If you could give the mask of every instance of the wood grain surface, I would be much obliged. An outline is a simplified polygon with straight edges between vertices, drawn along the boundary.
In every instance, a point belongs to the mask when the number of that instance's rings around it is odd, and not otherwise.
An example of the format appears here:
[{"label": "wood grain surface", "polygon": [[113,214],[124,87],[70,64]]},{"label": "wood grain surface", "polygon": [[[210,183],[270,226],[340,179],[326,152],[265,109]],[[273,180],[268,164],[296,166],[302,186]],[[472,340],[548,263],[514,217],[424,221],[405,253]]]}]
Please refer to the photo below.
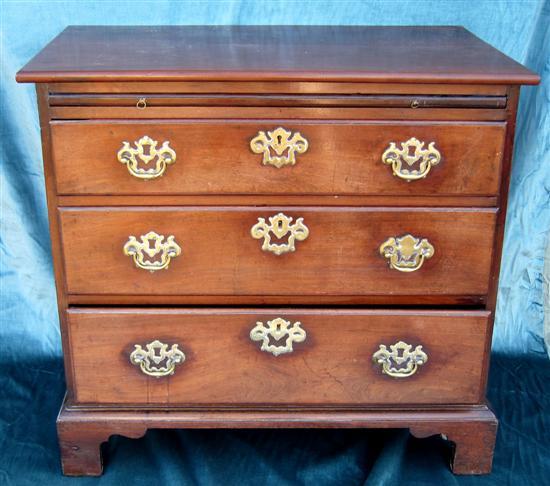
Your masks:
[{"label": "wood grain surface", "polygon": [[404,82],[504,84],[517,83],[535,84],[539,77],[461,27],[357,26],[188,26],[125,27],[119,26],[70,26],[49,44],[17,74],[17,81],[24,82],[94,81],[170,81],[200,80],[266,81],[281,80],[289,81]]},{"label": "wood grain surface", "polygon": [[507,85],[475,84],[379,83],[369,82],[339,83],[323,81],[319,82],[265,81],[245,82],[225,81],[180,81],[174,82],[142,81],[129,81],[119,82],[106,80],[94,82],[64,82],[43,84],[47,86],[50,98],[69,94],[105,94],[112,95],[133,93],[137,97],[138,95],[179,93],[180,94],[254,94],[258,95],[269,94],[297,94],[301,95],[344,94],[351,95],[355,94],[380,95],[396,94],[401,95],[438,95],[455,96],[459,95],[480,96],[506,96]]},{"label": "wood grain surface", "polygon": [[[199,26],[143,27],[69,26],[16,75],[19,82],[37,82],[48,207],[68,392],[57,422],[64,474],[97,476],[102,470],[100,444],[115,434],[138,438],[150,428],[218,427],[406,427],[417,438],[443,433],[455,445],[451,461],[454,473],[477,474],[490,472],[497,421],[484,402],[520,84],[538,84],[539,77],[460,27]],[[115,157],[124,140],[132,143],[146,134],[177,150],[177,162],[169,167],[164,177],[147,183],[133,179]],[[380,157],[390,142],[400,143],[412,137],[435,144],[443,158],[424,180],[407,183],[393,176]],[[277,169],[261,165],[261,156],[250,152],[251,137],[279,126],[301,133],[309,142],[309,151],[298,156],[296,166]],[[279,256],[261,251],[262,241],[251,238],[250,226],[281,211],[295,219],[302,216],[311,234],[290,253]],[[150,231],[175,236],[183,251],[166,270],[153,273],[138,269],[122,249],[131,234],[138,237]],[[145,345],[156,339],[180,345],[187,358],[172,377],[149,378],[128,361],[135,344]],[[389,237],[408,234],[429,239],[436,252],[417,273],[391,271],[378,246]],[[291,353],[272,357],[248,336],[255,323],[279,317],[301,322],[308,335]],[[400,340],[423,347],[430,358],[411,378],[397,379],[384,375],[371,359],[380,344],[390,345]],[[136,101],[146,97],[148,107],[138,110]]]},{"label": "wood grain surface", "polygon": [[456,474],[488,474],[491,469],[497,426],[495,415],[487,406],[451,407],[446,410],[415,409],[399,410],[384,409],[332,411],[249,411],[215,410],[207,411],[153,410],[116,411],[97,409],[83,411],[70,409],[65,402],[60,412],[57,423],[64,475],[86,475],[94,476],[102,474],[103,466],[100,446],[113,434],[134,438],[142,437],[148,429],[183,428],[396,428],[409,428],[412,435],[419,438],[443,434],[452,444],[450,456],[441,460],[450,460],[451,469]]},{"label": "wood grain surface", "polygon": [[[489,196],[498,193],[505,132],[505,123],[402,122],[326,121],[310,121],[276,120],[232,120],[176,121],[159,120],[144,122],[53,122],[51,128],[58,194],[163,194],[223,195],[227,194],[286,195],[434,195]],[[132,146],[145,135],[157,141],[159,148],[166,140],[177,155],[176,162],[168,167],[163,177],[148,181],[134,178],[116,157],[125,140]],[[425,179],[409,182],[394,176],[391,167],[382,162],[381,156],[393,141],[399,147],[412,137],[424,142],[426,149],[432,141],[441,154],[441,162],[433,167]],[[281,126],[293,133],[299,132],[309,142],[308,151],[296,155],[296,165],[278,168],[262,164],[263,155],[252,153],[250,142],[261,130],[265,133]]]},{"label": "wood grain surface", "polygon": [[[156,406],[215,405],[329,405],[466,404],[479,403],[482,398],[480,365],[486,344],[488,312],[360,310],[226,309],[87,309],[71,308],[68,312],[70,339],[75,380],[75,404],[99,404]],[[128,361],[135,344],[143,346],[157,339],[168,345],[177,344],[187,357],[171,377],[155,378],[147,376]],[[422,345],[429,359],[412,377],[396,379],[382,374],[379,366],[373,363],[372,356],[382,343],[388,346],[402,340],[414,346]],[[294,352],[277,356],[260,350],[261,343],[250,340],[249,333],[258,321],[265,322],[278,317],[300,324],[307,334],[304,343],[294,343]]]},{"label": "wood grain surface", "polygon": [[[238,207],[120,208],[59,208],[68,294],[163,295],[261,295],[265,296],[296,295],[485,295],[488,289],[496,211],[490,208],[465,209],[393,208],[309,208],[275,207],[258,208]],[[173,234],[183,253],[174,259],[168,269],[152,273],[135,267],[132,258],[123,254],[123,247],[131,234],[139,238],[150,231],[166,236]],[[307,240],[295,242],[296,251],[280,255],[262,251],[263,240],[253,239],[249,231],[260,217],[266,219],[281,212],[297,220],[300,216],[310,231]],[[390,269],[387,260],[380,255],[379,246],[392,236],[401,236],[408,233],[430,240],[436,252],[417,272],[405,273]]]}]

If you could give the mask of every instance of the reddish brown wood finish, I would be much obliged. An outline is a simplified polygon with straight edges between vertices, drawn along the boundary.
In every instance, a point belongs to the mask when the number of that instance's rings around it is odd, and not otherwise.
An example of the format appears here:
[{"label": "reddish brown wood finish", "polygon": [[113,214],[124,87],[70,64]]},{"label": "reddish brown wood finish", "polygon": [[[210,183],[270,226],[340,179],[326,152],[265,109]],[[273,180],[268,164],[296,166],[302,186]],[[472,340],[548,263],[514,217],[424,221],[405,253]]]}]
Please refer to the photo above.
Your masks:
[{"label": "reddish brown wood finish", "polygon": [[314,306],[325,305],[342,306],[362,306],[366,305],[378,307],[397,306],[412,306],[425,308],[447,306],[477,308],[486,304],[486,296],[482,295],[343,295],[285,295],[281,296],[263,295],[218,295],[214,296],[204,295],[110,295],[88,294],[67,294],[67,301],[69,305],[136,305],[140,306],[161,305],[183,306],[196,305],[202,306],[207,305],[249,305]]},{"label": "reddish brown wood finish", "polygon": [[43,162],[47,201],[52,257],[55,280],[61,339],[64,353],[64,361],[65,377],[67,384],[67,397],[72,395],[72,368],[69,364],[70,354],[70,346],[68,341],[66,321],[66,309],[68,305],[68,299],[63,261],[61,235],[57,207],[58,201],[56,191],[56,175],[51,153],[50,115],[47,95],[48,91],[47,85],[36,85],[36,92],[39,111]]},{"label": "reddish brown wood finish", "polygon": [[[476,404],[482,399],[480,363],[487,338],[488,312],[414,311],[245,309],[141,310],[127,308],[112,310],[68,309],[69,328],[75,384],[74,404],[159,407],[184,406],[296,406],[438,404]],[[143,346],[157,339],[168,345],[177,344],[187,357],[172,376],[156,379],[144,374],[128,360],[135,344]],[[303,343],[294,343],[293,352],[277,356],[260,350],[261,343],[251,341],[249,334],[258,321],[265,322],[279,317],[294,323],[299,322],[308,335]],[[383,374],[379,365],[373,363],[372,357],[382,343],[388,347],[403,340],[414,347],[422,345],[429,359],[412,377],[397,379]]]},{"label": "reddish brown wood finish", "polygon": [[89,206],[93,207],[106,206],[239,206],[249,206],[256,207],[273,206],[283,203],[288,206],[359,206],[378,207],[382,206],[401,207],[464,207],[468,208],[477,207],[493,207],[497,205],[498,196],[442,196],[438,195],[426,196],[352,196],[328,195],[324,196],[314,195],[248,195],[159,195],[144,197],[140,195],[119,195],[115,197],[104,195],[58,195],[57,200],[58,206],[65,207]]},{"label": "reddish brown wood finish", "polygon": [[437,419],[432,423],[414,425],[409,430],[414,437],[421,438],[441,434],[443,438],[450,441],[454,446],[451,459],[451,469],[456,474],[487,474],[491,472],[498,423],[491,411],[487,409],[485,420],[470,420],[453,424],[445,424],[437,423]]},{"label": "reddish brown wood finish", "polygon": [[414,82],[406,84],[400,83],[363,83],[359,82],[351,83],[338,83],[322,81],[318,82],[266,82],[202,81],[158,82],[152,81],[130,82],[102,82],[74,82],[48,83],[50,95],[61,95],[70,93],[101,94],[134,94],[136,101],[139,95],[175,93],[173,94],[206,94],[210,93],[241,94],[264,94],[268,93],[279,94],[360,94],[371,95],[375,94],[422,95],[444,95],[459,96],[463,95],[486,96],[507,96],[507,87],[502,85],[450,84],[425,84]]},{"label": "reddish brown wood finish", "polygon": [[[473,123],[357,122],[303,122],[276,120],[180,122],[157,120],[153,122],[118,123],[56,122],[52,124],[53,146],[59,194],[251,194],[303,195],[312,194],[415,195],[497,195],[505,131],[503,123]],[[129,174],[127,168],[116,159],[124,140],[132,145],[146,135],[158,141],[159,146],[167,140],[177,155],[177,161],[168,167],[164,176],[150,181],[140,180]],[[394,176],[390,166],[383,164],[381,157],[392,141],[400,144],[414,137],[428,144],[434,142],[443,159],[424,179],[409,182]],[[278,168],[261,164],[263,155],[252,153],[249,142],[261,131],[267,132],[281,126],[293,133],[299,132],[310,143],[307,152],[296,155],[296,165]],[[213,108],[212,117],[217,118]]]},{"label": "reddish brown wood finish", "polygon": [[440,121],[445,120],[469,122],[474,121],[502,121],[506,119],[506,109],[450,108],[446,109],[382,108],[343,107],[336,108],[326,107],[256,107],[228,106],[215,110],[211,107],[206,106],[166,107],[148,107],[142,110],[134,107],[78,106],[52,106],[50,110],[51,118],[55,120],[103,120],[108,119],[129,121],[141,120],[168,119],[211,120],[214,113],[225,120],[236,119],[253,119],[306,120],[339,120],[344,121],[355,120],[359,121],[384,119],[390,121]]},{"label": "reddish brown wood finish", "polygon": [[[267,296],[288,295],[486,295],[489,278],[496,212],[492,209],[458,210],[419,208],[314,208],[270,207],[259,209],[236,207],[232,208],[210,207],[132,209],[106,208],[61,208],[60,213],[68,294],[172,295],[262,295]],[[131,257],[123,255],[123,247],[131,234],[139,238],[150,231],[166,236],[174,235],[183,252],[171,262],[168,269],[152,273],[135,267]],[[250,231],[260,217],[267,218],[282,212],[296,220],[301,216],[309,231],[308,239],[295,242],[296,251],[280,255],[262,251],[263,240],[252,239]],[[379,247],[390,237],[408,234],[429,239],[436,252],[418,271],[405,273],[390,269],[387,260],[379,254]]]},{"label": "reddish brown wood finish", "polygon": [[506,96],[482,96],[478,95],[458,96],[417,95],[331,94],[292,94],[217,94],[213,93],[199,94],[148,94],[138,97],[134,94],[98,94],[54,93],[49,96],[50,106],[125,106],[136,107],[136,98],[143,99],[146,107],[179,106],[210,106],[214,107],[229,106],[273,106],[277,107],[296,106],[341,107],[348,106],[394,108],[412,108],[416,109],[431,108],[488,108],[501,109],[506,107]]},{"label": "reddish brown wood finish", "polygon": [[[507,204],[508,204],[508,193],[510,182],[514,138],[516,122],[516,116],[519,98],[519,87],[513,86],[509,88],[508,96],[509,102],[507,106],[507,124],[508,128],[505,143],[500,192],[500,208],[497,217],[497,224],[495,234],[495,249],[493,256],[487,303],[486,308],[492,311],[492,317],[490,323],[492,333],[496,309],[500,269],[503,246]],[[484,371],[484,386],[486,386],[488,377],[491,351],[491,347],[488,342],[483,365]]]},{"label": "reddish brown wood finish", "polygon": [[267,26],[184,26],[138,27],[70,26],[47,46],[16,75],[19,82],[100,81],[279,81],[398,82],[502,84],[517,83],[536,84],[539,78],[522,66],[474,36],[462,27],[417,27],[395,26],[391,27]]},{"label": "reddish brown wood finish", "polygon": [[453,472],[457,474],[485,474],[490,473],[497,425],[496,417],[487,406],[481,406],[452,410],[404,410],[318,411],[294,411],[290,412],[267,411],[148,411],[104,411],[99,409],[87,411],[72,410],[63,405],[57,424],[64,473],[68,475],[100,475],[103,471],[99,445],[113,435],[122,435],[127,437],[138,438],[144,435],[148,429],[175,428],[372,428],[409,428],[412,434],[418,437],[442,434],[455,445],[450,461]]},{"label": "reddish brown wood finish", "polygon": [[[490,472],[497,419],[483,403],[490,350],[518,96],[518,84],[537,84],[539,77],[458,27],[70,27],[18,74],[18,81],[54,82],[37,86],[53,254],[68,392],[57,423],[65,474],[94,476],[102,472],[99,445],[114,434],[140,438],[149,428],[211,427],[403,427],[419,438],[441,433],[456,444],[452,465],[454,473],[477,474]],[[163,180],[137,185],[114,158],[114,135],[131,138],[143,126],[161,139],[167,127],[178,144],[192,131],[197,143],[183,148]],[[419,137],[420,132],[445,147],[442,163],[423,181],[401,185],[378,160],[383,136]],[[248,129],[270,121],[307,132],[314,144],[290,171],[261,167],[248,148]],[[431,358],[411,380],[399,383],[375,373],[365,346],[357,346],[357,337],[368,343],[384,338],[423,340]],[[189,360],[168,380],[174,387],[142,377],[126,358],[134,339],[181,339]],[[153,229],[182,238],[183,253],[168,271],[152,275],[134,268],[121,249],[130,229],[137,235]],[[311,233],[294,254],[278,257],[260,252],[261,243],[249,237],[250,224],[277,211],[305,217]],[[270,318],[274,312],[307,322],[308,337],[292,354],[276,358],[260,351],[247,337],[251,323],[240,319]],[[421,233],[436,245],[436,254],[417,274],[392,273],[378,253],[378,246],[397,226],[402,232]],[[240,370],[254,364],[279,387],[267,380],[237,381],[225,371],[229,359],[235,359]],[[211,308],[125,308],[121,305],[205,305]],[[287,305],[283,308],[233,309],[229,305]],[[149,99],[144,111],[132,105],[142,96]],[[107,372],[97,365],[99,357],[112,360]],[[231,155],[230,170],[218,161]],[[218,385],[207,391],[200,387],[204,381]],[[224,347],[225,352],[214,355],[212,344]],[[425,310],[396,310],[395,306],[410,306]],[[377,311],[358,307],[367,304],[385,309]],[[320,310],[319,305],[348,306]]]}]

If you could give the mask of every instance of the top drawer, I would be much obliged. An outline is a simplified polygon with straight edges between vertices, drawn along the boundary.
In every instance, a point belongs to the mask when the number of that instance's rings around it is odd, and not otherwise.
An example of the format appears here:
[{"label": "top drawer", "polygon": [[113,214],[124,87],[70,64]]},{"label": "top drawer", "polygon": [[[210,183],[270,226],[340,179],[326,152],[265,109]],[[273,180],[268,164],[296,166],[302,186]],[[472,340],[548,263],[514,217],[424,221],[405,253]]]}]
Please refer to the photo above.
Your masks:
[{"label": "top drawer", "polygon": [[57,190],[59,194],[149,194],[171,194],[342,195],[466,195],[489,196],[498,194],[501,161],[505,135],[505,122],[369,122],[357,121],[217,120],[149,121],[95,122],[59,121],[51,123]]}]

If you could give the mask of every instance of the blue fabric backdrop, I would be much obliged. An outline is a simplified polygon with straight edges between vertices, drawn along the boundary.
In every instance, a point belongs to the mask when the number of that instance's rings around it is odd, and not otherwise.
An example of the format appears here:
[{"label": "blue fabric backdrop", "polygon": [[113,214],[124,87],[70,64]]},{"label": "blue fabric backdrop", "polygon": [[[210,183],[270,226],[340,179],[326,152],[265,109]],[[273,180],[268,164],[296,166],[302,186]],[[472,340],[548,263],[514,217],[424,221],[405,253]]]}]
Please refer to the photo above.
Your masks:
[{"label": "blue fabric backdrop", "polygon": [[[15,84],[14,73],[68,24],[148,25],[153,24],[273,24],[462,25],[495,47],[542,75],[542,84],[538,87],[523,88],[517,129],[516,146],[493,350],[498,352],[529,357],[542,356],[545,352],[542,336],[543,317],[542,292],[544,250],[547,243],[550,226],[550,2],[543,0],[468,0],[322,1],[135,1],[3,1],[1,21],[1,139],[0,168],[1,186],[0,283],[1,287],[0,364],[5,370],[29,368],[23,384],[3,372],[0,393],[16,389],[29,400],[37,396],[31,391],[37,382],[48,383],[60,394],[56,380],[62,380],[60,361],[61,352],[48,230],[38,121],[33,86]],[[5,432],[25,415],[18,415],[11,409],[0,417],[0,432]],[[0,483],[19,484],[0,461]],[[281,484],[296,484],[283,478]]]}]

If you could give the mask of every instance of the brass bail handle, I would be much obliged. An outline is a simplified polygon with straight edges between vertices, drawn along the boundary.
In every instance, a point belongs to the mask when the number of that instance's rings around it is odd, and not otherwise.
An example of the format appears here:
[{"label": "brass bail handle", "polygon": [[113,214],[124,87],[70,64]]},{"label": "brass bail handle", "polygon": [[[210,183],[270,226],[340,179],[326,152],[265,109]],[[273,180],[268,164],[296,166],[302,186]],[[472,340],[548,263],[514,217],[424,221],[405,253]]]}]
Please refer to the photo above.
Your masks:
[{"label": "brass bail handle", "polygon": [[428,355],[423,349],[423,345],[417,345],[413,350],[413,345],[407,343],[402,341],[399,341],[394,344],[389,345],[389,348],[383,344],[379,345],[379,349],[373,354],[373,359],[374,363],[380,366],[382,373],[395,378],[407,378],[415,374],[420,366],[423,366],[428,360]]},{"label": "brass bail handle", "polygon": [[293,344],[304,342],[306,338],[306,332],[301,326],[301,322],[291,322],[281,318],[278,318],[265,322],[258,321],[250,332],[250,340],[262,342],[260,350],[276,356],[294,352]]},{"label": "brass bail handle", "polygon": [[159,141],[152,138],[147,135],[145,135],[131,145],[128,141],[124,141],[117,154],[117,160],[126,166],[128,171],[132,176],[142,180],[151,180],[162,176],[165,172],[168,166],[176,162],[176,154],[175,150],[171,148],[169,141],[164,141],[159,148]]},{"label": "brass bail handle", "polygon": [[427,238],[416,237],[410,234],[406,234],[401,236],[393,236],[389,238],[379,247],[379,251],[382,256],[388,260],[389,268],[402,272],[413,272],[419,270],[423,265],[425,260],[430,259],[435,253],[434,247]]},{"label": "brass bail handle", "polygon": [[[400,143],[400,148],[398,147],[399,143],[391,142],[382,155],[382,162],[387,165],[391,166],[393,175],[408,182],[414,181],[425,178],[429,173],[432,167],[440,163],[441,159],[441,154],[433,141],[428,143],[413,137],[405,141]],[[413,109],[418,106],[413,103],[411,105]]]},{"label": "brass bail handle", "polygon": [[134,344],[134,349],[129,356],[131,364],[139,367],[142,373],[157,378],[166,377],[172,375],[176,371],[176,367],[184,362],[186,358],[184,352],[180,350],[178,344],[169,345],[158,340],[154,340],[143,347],[139,344]]},{"label": "brass bail handle", "polygon": [[[130,235],[123,248],[123,254],[132,258],[137,268],[154,272],[160,270],[167,269],[172,259],[178,257],[181,253],[181,248],[176,241],[174,235],[170,235],[165,239],[164,235],[161,235],[153,231],[140,236],[139,239],[132,235]],[[152,260],[155,256],[156,260]]]}]

